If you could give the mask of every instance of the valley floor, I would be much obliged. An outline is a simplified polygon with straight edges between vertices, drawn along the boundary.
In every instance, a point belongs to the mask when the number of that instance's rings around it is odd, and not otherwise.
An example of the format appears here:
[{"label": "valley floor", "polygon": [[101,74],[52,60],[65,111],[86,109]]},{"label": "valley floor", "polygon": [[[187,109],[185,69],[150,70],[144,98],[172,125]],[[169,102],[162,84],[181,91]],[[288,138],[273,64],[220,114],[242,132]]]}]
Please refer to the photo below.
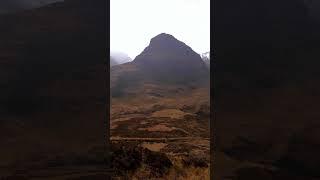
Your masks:
[{"label": "valley floor", "polygon": [[154,168],[148,164],[153,162],[144,163],[133,171],[126,173],[131,179],[143,179],[143,177],[166,179],[209,179],[210,155],[210,126],[209,121],[210,117],[209,96],[207,88],[194,90],[191,94],[187,93],[180,93],[174,96],[161,96],[147,95],[131,98],[113,98],[111,104],[111,119],[110,123],[111,133],[111,141],[114,143],[120,143],[126,147],[133,143],[135,146],[165,155],[169,160],[173,164],[159,174],[155,175]]}]

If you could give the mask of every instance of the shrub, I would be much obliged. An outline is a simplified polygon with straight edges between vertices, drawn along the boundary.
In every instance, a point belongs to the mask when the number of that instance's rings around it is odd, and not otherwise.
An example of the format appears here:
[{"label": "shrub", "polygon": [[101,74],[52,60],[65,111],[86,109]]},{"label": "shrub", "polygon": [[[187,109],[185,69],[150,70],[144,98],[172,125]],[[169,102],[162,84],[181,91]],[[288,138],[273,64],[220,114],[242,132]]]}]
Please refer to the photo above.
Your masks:
[{"label": "shrub", "polygon": [[188,166],[201,167],[201,168],[204,167],[208,167],[207,158],[206,160],[205,156],[201,155],[190,155],[186,157],[187,158],[182,159],[182,162],[184,166]]}]

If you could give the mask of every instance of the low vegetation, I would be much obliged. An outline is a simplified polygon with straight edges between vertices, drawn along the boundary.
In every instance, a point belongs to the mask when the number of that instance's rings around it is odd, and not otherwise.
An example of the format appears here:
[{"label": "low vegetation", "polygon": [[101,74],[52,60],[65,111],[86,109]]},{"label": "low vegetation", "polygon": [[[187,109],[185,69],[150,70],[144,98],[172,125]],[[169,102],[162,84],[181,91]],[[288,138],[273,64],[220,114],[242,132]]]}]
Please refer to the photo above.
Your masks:
[{"label": "low vegetation", "polygon": [[112,143],[112,148],[111,163],[114,170],[114,179],[122,179],[126,178],[133,179],[159,179],[157,178],[166,179],[209,179],[209,163],[207,159],[203,156],[198,156],[195,154],[188,156],[183,157],[171,156],[165,153],[161,152],[152,151],[146,148],[142,147],[140,143],[134,142],[128,143],[122,142]]}]

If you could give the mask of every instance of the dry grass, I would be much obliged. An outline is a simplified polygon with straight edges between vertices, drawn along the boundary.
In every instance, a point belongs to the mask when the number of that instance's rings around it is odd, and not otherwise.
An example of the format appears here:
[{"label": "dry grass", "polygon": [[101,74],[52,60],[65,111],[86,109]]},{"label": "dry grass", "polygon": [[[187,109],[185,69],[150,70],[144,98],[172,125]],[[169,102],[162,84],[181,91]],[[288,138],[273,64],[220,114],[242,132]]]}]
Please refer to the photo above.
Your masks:
[{"label": "dry grass", "polygon": [[171,127],[169,127],[163,124],[158,124],[150,127],[144,128],[138,128],[138,130],[146,131],[155,132],[153,131],[164,132],[170,132],[176,129],[177,128]]},{"label": "dry grass", "polygon": [[189,114],[191,113],[186,113],[180,110],[176,109],[166,109],[158,111],[157,111],[152,114],[151,117],[166,117],[174,119],[180,119],[184,118],[184,116]]},{"label": "dry grass", "polygon": [[174,167],[170,168],[168,172],[161,177],[152,177],[152,175],[149,169],[145,167],[142,167],[134,173],[130,175],[129,174],[130,179],[137,180],[143,180],[147,179],[154,180],[210,180],[210,170],[208,166],[208,168],[192,167],[186,167],[181,164],[182,163],[176,162],[175,161]]},{"label": "dry grass", "polygon": [[[167,117],[166,113],[173,114],[175,116],[181,114],[187,113],[179,110],[189,106],[188,113],[193,113],[197,112],[201,105],[205,104],[209,104],[209,88],[200,88],[198,89],[187,92],[189,93],[181,93],[174,95],[167,95],[163,97],[155,97],[146,93],[141,93],[134,96],[128,96],[121,98],[111,98],[111,121],[115,117],[127,114],[135,115],[134,114],[146,115],[146,113],[154,113],[157,111],[161,111],[154,115],[164,115]],[[172,111],[170,109],[176,109]]]},{"label": "dry grass", "polygon": [[172,179],[177,180],[209,180],[210,178],[210,166],[206,167],[202,167],[188,166],[183,163],[183,159],[185,159],[185,158],[177,156],[175,156],[171,159],[174,165],[173,166],[168,173],[163,178],[163,179],[170,180]]},{"label": "dry grass", "polygon": [[[202,87],[193,88],[182,85],[166,85],[143,82],[139,85],[125,87],[121,96],[111,96],[111,124],[119,126],[111,130],[111,134],[116,142],[123,142],[130,141],[139,142],[142,147],[157,153],[163,154],[169,158],[173,165],[165,167],[159,161],[165,157],[150,156],[156,158],[149,162],[143,162],[138,168],[133,171],[124,173],[127,179],[134,179],[138,180],[149,179],[205,180],[209,179],[209,167],[198,165],[204,162],[208,163],[207,160],[197,159],[199,154],[209,155],[209,141],[205,138],[209,136],[209,118],[203,114],[198,112],[206,112],[207,109],[202,107],[209,107],[210,87]],[[185,157],[191,152],[196,153],[195,158]],[[157,169],[162,169],[160,174]],[[187,161],[183,161],[183,158],[187,158]],[[160,168],[153,169],[159,165]]]},{"label": "dry grass", "polygon": [[149,149],[149,150],[158,152],[168,144],[164,143],[148,143],[144,142],[146,143],[142,143],[142,147]]},{"label": "dry grass", "polygon": [[[210,175],[209,168],[195,168],[191,167],[193,168],[186,168],[182,170],[177,171],[177,169],[174,169],[174,168],[169,171],[168,174],[162,177],[148,177],[148,175],[149,175],[147,170],[141,169],[136,173],[130,177],[130,179],[135,180],[143,180],[147,179],[154,180],[210,180]],[[147,177],[149,178],[144,178]]]},{"label": "dry grass", "polygon": [[209,168],[200,168],[191,167],[187,168],[184,168],[182,172],[179,172],[174,169],[171,170],[168,175],[167,175],[162,179],[171,180],[171,179],[174,180],[210,180],[210,173]]}]

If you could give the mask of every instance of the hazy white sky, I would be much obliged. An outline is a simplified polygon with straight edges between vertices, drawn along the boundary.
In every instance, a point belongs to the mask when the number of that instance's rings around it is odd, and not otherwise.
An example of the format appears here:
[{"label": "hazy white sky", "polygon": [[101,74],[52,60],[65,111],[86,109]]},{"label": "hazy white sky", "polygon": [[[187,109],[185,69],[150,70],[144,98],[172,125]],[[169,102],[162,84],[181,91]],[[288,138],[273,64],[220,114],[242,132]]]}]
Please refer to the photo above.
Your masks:
[{"label": "hazy white sky", "polygon": [[110,45],[111,51],[118,51],[126,53],[133,59],[149,44],[151,38],[161,33],[167,33],[173,35],[179,40],[185,43],[198,53],[203,53],[210,50],[210,0],[110,0]]}]

